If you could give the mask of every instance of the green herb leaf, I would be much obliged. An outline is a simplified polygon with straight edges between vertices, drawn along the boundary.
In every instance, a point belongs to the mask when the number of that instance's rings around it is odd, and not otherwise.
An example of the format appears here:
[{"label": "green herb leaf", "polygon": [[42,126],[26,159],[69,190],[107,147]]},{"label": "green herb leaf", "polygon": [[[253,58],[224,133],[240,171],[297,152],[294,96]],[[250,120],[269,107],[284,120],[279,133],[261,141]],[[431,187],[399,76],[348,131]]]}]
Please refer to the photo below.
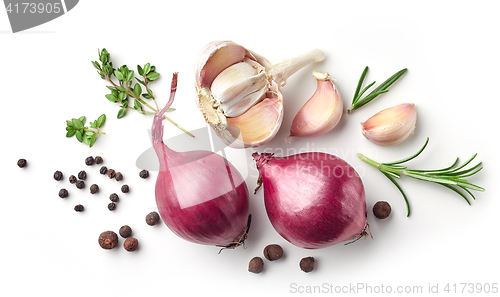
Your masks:
[{"label": "green herb leaf", "polygon": [[142,96],[146,99],[151,99],[152,97],[152,96],[146,93],[142,94]]},{"label": "green herb leaf", "polygon": [[82,125],[85,125],[86,119],[86,117],[84,116],[80,117],[79,119],[82,123]]},{"label": "green herb leaf", "polygon": [[146,63],[148,64],[145,64],[143,71],[143,75],[145,75],[149,74],[150,70],[151,72],[151,67],[150,63]]},{"label": "green herb leaf", "polygon": [[82,136],[81,130],[77,130],[75,133],[75,135],[78,141],[81,142],[83,141],[83,134]]},{"label": "green herb leaf", "polygon": [[111,94],[106,94],[105,96],[109,101],[113,102],[117,102],[118,100],[118,99],[115,95]]},{"label": "green herb leaf", "polygon": [[74,129],[78,129],[78,130],[83,128],[84,126],[84,124],[78,119],[74,119],[73,117],[72,121],[73,125],[76,128]]},{"label": "green herb leaf", "polygon": [[380,95],[389,91],[388,88],[398,80],[407,70],[406,68],[401,70],[397,72],[381,84],[370,93],[361,100],[361,97],[369,88],[375,84],[375,82],[372,83],[361,91],[360,91],[368,69],[368,65],[364,70],[358,82],[358,83],[351,106],[351,108],[347,111],[350,113],[355,110],[367,104]]},{"label": "green herb leaf", "polygon": [[97,135],[95,134],[91,136],[89,143],[89,147],[93,147],[94,143],[95,144],[97,137]]},{"label": "green herb leaf", "polygon": [[97,128],[97,127],[94,121],[93,121],[89,123],[91,128]]},{"label": "green herb leaf", "polygon": [[176,110],[175,108],[168,108],[166,112],[172,112]]},{"label": "green herb leaf", "polygon": [[135,84],[134,87],[133,92],[136,97],[139,98],[141,94],[142,90],[141,86],[139,85],[141,84]]},{"label": "green herb leaf", "polygon": [[142,110],[142,105],[139,101],[135,99],[134,102],[134,109],[140,111]]},{"label": "green herb leaf", "polygon": [[72,121],[68,120],[66,120],[67,126],[70,127],[74,127],[74,125]]},{"label": "green herb leaf", "polygon": [[120,86],[116,86],[116,90],[123,92],[126,92],[128,90],[124,87]]},{"label": "green herb leaf", "polygon": [[90,140],[91,136],[89,135],[84,135],[83,139],[83,143],[87,144],[88,145],[90,144]]},{"label": "green herb leaf", "polygon": [[152,81],[153,81],[159,78],[160,76],[160,74],[156,72],[152,72],[154,73],[151,73],[147,75],[147,79],[148,79]]},{"label": "green herb leaf", "polygon": [[146,88],[147,91],[149,96],[151,97],[149,98],[153,98],[154,96],[153,97],[153,92],[150,88]]},{"label": "green herb leaf", "polygon": [[127,108],[121,108],[118,113],[117,116],[118,120],[119,119],[123,118],[126,114],[127,110]]},{"label": "green herb leaf", "polygon": [[118,95],[118,101],[121,102],[127,99],[127,94],[124,92],[120,92]]},{"label": "green herb leaf", "polygon": [[138,73],[140,76],[143,76],[144,72],[143,73],[143,68],[139,65],[137,65]]},{"label": "green herb leaf", "polygon": [[98,127],[103,127],[103,126],[105,123],[106,119],[106,115],[104,114],[103,114],[95,121],[97,122],[96,125]]},{"label": "green herb leaf", "polygon": [[69,130],[71,131],[67,131],[66,136],[67,137],[71,137],[75,135],[76,131],[77,130]]},{"label": "green herb leaf", "polygon": [[128,82],[132,81],[133,77],[134,79],[134,71],[132,70],[128,72],[126,77],[126,81],[130,81]]},{"label": "green herb leaf", "polygon": [[118,80],[123,81],[124,77],[122,73],[120,71],[116,70],[115,69],[114,74],[115,76]]}]

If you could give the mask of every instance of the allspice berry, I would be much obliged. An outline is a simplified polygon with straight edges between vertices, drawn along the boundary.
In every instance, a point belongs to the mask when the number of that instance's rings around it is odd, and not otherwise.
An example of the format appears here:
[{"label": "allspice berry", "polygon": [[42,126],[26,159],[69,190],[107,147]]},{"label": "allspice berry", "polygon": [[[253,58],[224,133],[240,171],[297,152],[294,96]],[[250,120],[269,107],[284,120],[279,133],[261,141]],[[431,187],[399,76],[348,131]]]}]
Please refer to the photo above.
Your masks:
[{"label": "allspice berry", "polygon": [[82,170],[82,172],[81,170],[78,174],[78,178],[81,180],[85,180],[87,176],[86,172]]},{"label": "allspice berry", "polygon": [[135,238],[127,238],[124,243],[124,246],[125,250],[130,251],[128,252],[135,251],[138,247],[138,240]]},{"label": "allspice berry", "polygon": [[313,257],[306,257],[302,259],[301,260],[299,264],[299,265],[302,271],[308,273],[314,270],[314,267],[315,261]]},{"label": "allspice berry", "polygon": [[79,204],[75,206],[74,209],[76,212],[80,212],[84,211],[84,206],[80,204]]},{"label": "allspice berry", "polygon": [[101,156],[96,156],[95,159],[95,164],[99,164],[103,163],[103,160]]},{"label": "allspice berry", "polygon": [[60,171],[56,171],[53,176],[56,181],[59,181],[63,179],[63,173]]},{"label": "allspice berry", "polygon": [[79,189],[83,189],[85,186],[85,185],[84,181],[80,180],[79,179],[76,183],[76,187]]},{"label": "allspice berry", "polygon": [[106,166],[102,166],[99,171],[100,173],[100,174],[104,175],[107,174],[108,169],[107,168]]},{"label": "allspice berry", "polygon": [[159,223],[160,219],[160,217],[158,213],[156,212],[150,212],[146,217],[146,223],[151,226],[153,226]]},{"label": "allspice berry", "polygon": [[140,170],[139,176],[144,179],[148,178],[149,176],[149,172],[146,170],[142,170],[141,172]]},{"label": "allspice berry", "polygon": [[72,184],[76,183],[77,182],[77,178],[73,175],[72,174],[69,178],[69,182]]},{"label": "allspice berry", "polygon": [[117,245],[118,241],[118,237],[116,233],[112,231],[105,231],[100,234],[98,241],[100,246],[104,249],[111,249],[115,247]]},{"label": "allspice berry", "polygon": [[19,159],[17,163],[17,165],[21,168],[23,168],[27,166],[27,162],[26,159]]},{"label": "allspice berry", "polygon": [[259,257],[255,257],[250,260],[248,270],[250,272],[257,274],[261,273],[263,270],[264,265],[264,261]]},{"label": "allspice berry", "polygon": [[63,188],[63,190],[62,188],[59,192],[59,197],[62,198],[67,198],[69,194],[67,190]]},{"label": "allspice berry", "polygon": [[116,174],[115,170],[112,169],[108,169],[107,174],[110,179],[114,178]]},{"label": "allspice berry", "polygon": [[129,191],[130,190],[128,185],[123,185],[121,188],[122,193],[128,193]]},{"label": "allspice berry", "polygon": [[373,207],[373,214],[379,219],[384,219],[388,217],[390,215],[391,211],[391,207],[388,202],[384,201],[378,201]]},{"label": "allspice berry", "polygon": [[113,211],[116,209],[116,203],[112,202],[108,204],[108,210]]},{"label": "allspice berry", "polygon": [[265,258],[270,261],[274,261],[280,259],[283,255],[283,250],[281,246],[276,244],[273,244],[266,246],[263,253],[264,253]]},{"label": "allspice berry", "polygon": [[85,164],[88,166],[94,165],[95,163],[95,159],[91,156],[87,157],[85,160]]},{"label": "allspice berry", "polygon": [[96,184],[92,184],[90,188],[90,192],[91,194],[95,194],[95,193],[99,192],[99,186]]},{"label": "allspice berry", "polygon": [[117,202],[119,201],[119,197],[116,193],[112,193],[109,197],[109,199],[113,202]]},{"label": "allspice berry", "polygon": [[127,238],[131,236],[132,235],[132,231],[131,227],[127,226],[129,225],[125,225],[123,226],[119,229],[119,233],[123,238]]},{"label": "allspice berry", "polygon": [[119,181],[123,180],[123,176],[122,173],[118,172],[117,172],[115,176],[116,181]]}]

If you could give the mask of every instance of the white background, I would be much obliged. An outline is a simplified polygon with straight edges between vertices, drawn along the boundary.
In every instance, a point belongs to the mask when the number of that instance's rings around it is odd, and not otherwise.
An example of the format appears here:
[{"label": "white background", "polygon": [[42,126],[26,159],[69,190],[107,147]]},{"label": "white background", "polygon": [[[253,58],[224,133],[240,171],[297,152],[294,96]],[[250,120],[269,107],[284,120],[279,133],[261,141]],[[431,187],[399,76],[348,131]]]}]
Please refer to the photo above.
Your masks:
[{"label": "white background", "polygon": [[[69,13],[55,20],[24,32],[11,34],[6,11],[0,13],[2,154],[0,223],[1,229],[0,259],[3,276],[0,282],[1,296],[105,296],[194,296],[210,292],[211,296],[293,295],[293,288],[329,285],[343,287],[360,283],[375,287],[421,286],[426,294],[429,285],[457,284],[457,290],[461,292],[461,283],[499,283],[498,232],[498,165],[497,149],[499,58],[497,1],[353,1],[246,1],[174,1],[82,1]],[[161,105],[166,102],[172,72],[179,72],[179,87],[171,118],[190,131],[206,126],[194,103],[193,68],[198,50],[208,42],[219,39],[233,40],[266,57],[274,63],[316,48],[324,50],[326,59],[295,74],[284,89],[285,113],[282,129],[273,141],[258,150],[295,149],[326,150],[343,158],[359,171],[365,186],[369,221],[374,240],[368,238],[347,246],[341,244],[321,250],[303,250],[288,243],[275,232],[265,214],[262,191],[251,197],[252,227],[246,248],[219,252],[217,248],[189,243],[177,237],[163,224],[151,228],[143,221],[146,214],[156,209],[154,197],[155,172],[146,180],[139,179],[136,160],[150,145],[148,133],[152,118],[130,112],[123,120],[115,119],[119,107],[105,99],[106,83],[99,78],[90,62],[97,59],[97,48],[108,48],[115,66],[127,64],[131,69],[150,61],[163,76],[152,86]],[[370,66],[365,85],[375,80],[379,83],[406,66],[410,70],[389,92],[351,115],[345,115],[333,132],[316,139],[296,139],[288,146],[284,141],[294,115],[315,90],[316,82],[310,75],[313,69],[330,73],[336,79],[347,110],[362,69]],[[365,152],[376,160],[389,161],[406,157],[419,149],[427,137],[431,139],[425,152],[410,164],[415,169],[447,167],[458,156],[463,162],[476,152],[486,168],[469,180],[486,188],[469,207],[458,195],[441,186],[404,177],[399,182],[409,196],[413,214],[407,219],[404,201],[395,187],[380,173],[355,157],[356,152]],[[404,144],[388,148],[377,147],[361,136],[359,123],[382,109],[404,102],[415,102],[419,116],[415,133]],[[103,113],[108,116],[103,135],[91,149],[65,136],[65,120],[84,115],[91,121]],[[108,251],[101,249],[97,242],[98,235],[105,230],[117,231],[124,224],[129,224],[140,243],[139,251],[128,253],[121,247]],[[285,257],[275,262],[265,261],[264,273],[255,276],[247,271],[248,261],[271,243],[282,244]],[[227,149],[228,158],[245,176],[250,191],[255,185],[256,169],[249,156],[255,150],[237,151]],[[98,174],[98,166],[86,167],[83,160],[90,155],[102,155],[108,167],[122,172],[126,178],[120,184]],[[389,219],[383,221],[375,219],[370,208],[379,200],[388,200],[394,209]],[[116,212],[107,211],[108,195],[126,183],[132,188],[130,194],[121,194]],[[81,170],[88,171],[87,189],[79,191],[66,179]],[[317,269],[308,275],[299,270],[298,261],[307,255],[317,259]],[[173,126],[165,124],[165,138],[180,134]],[[98,183],[102,191],[96,195],[89,195],[88,188],[91,183]],[[51,176],[58,169],[65,174],[64,181],[56,182]],[[20,158],[26,158],[30,166],[20,170],[15,163]],[[67,199],[60,199],[57,194],[63,186],[71,193]],[[77,213],[72,208],[80,203],[86,206],[85,212]]]}]

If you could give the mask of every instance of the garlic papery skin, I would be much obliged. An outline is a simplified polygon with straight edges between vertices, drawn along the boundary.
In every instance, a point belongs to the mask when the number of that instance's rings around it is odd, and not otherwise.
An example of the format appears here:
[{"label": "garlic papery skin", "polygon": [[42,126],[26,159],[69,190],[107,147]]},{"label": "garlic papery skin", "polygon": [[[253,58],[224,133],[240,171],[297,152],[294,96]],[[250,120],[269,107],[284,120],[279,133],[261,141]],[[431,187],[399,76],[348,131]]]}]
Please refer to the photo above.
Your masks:
[{"label": "garlic papery skin", "polygon": [[328,73],[313,71],[313,75],[317,80],[317,87],[315,92],[312,96],[301,108],[293,120],[289,136],[286,138],[287,142],[290,137],[316,137],[327,133],[335,127],[341,119],[343,112],[343,100],[341,94]]},{"label": "garlic papery skin", "polygon": [[285,60],[273,66],[267,59],[231,41],[215,41],[205,46],[200,52],[197,59],[195,72],[197,97],[196,103],[205,120],[225,143],[234,148],[258,147],[270,141],[278,132],[283,119],[283,106],[282,87],[286,85],[288,77],[309,64],[323,60],[324,56],[323,52],[317,49],[297,57]]},{"label": "garlic papery skin", "polygon": [[417,115],[416,111],[415,104],[411,103],[404,103],[386,109],[379,112],[371,117],[366,121],[362,123],[362,133],[367,139],[376,144],[382,146],[389,146],[396,145],[404,141],[413,133],[416,126]]}]

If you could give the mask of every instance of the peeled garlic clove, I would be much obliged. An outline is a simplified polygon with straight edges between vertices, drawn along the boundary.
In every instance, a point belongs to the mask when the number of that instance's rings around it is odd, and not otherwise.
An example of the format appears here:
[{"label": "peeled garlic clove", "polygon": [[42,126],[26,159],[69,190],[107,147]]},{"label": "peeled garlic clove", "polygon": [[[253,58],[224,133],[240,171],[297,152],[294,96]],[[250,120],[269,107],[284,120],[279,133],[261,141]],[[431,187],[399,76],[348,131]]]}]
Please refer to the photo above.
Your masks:
[{"label": "peeled garlic clove", "polygon": [[412,134],[415,128],[417,117],[415,105],[412,103],[404,103],[402,104],[388,108],[377,113],[366,121],[362,123],[362,133],[367,139],[376,144],[382,146],[390,146],[398,144],[402,142]]},{"label": "peeled garlic clove", "polygon": [[293,136],[302,137],[315,137],[325,134],[333,129],[338,123],[343,113],[343,100],[336,86],[328,73],[322,73],[314,70],[313,75],[317,80],[317,87],[315,92],[299,111],[293,120],[289,135],[287,139]]},{"label": "peeled garlic clove", "polygon": [[242,62],[236,63],[222,71],[214,80],[211,86],[212,95],[220,105],[226,117],[235,117],[239,116],[245,112],[256,103],[263,99],[266,93],[266,87],[268,83],[268,79],[266,73],[265,68],[258,63],[250,59],[246,59]]},{"label": "peeled garlic clove", "polygon": [[231,41],[215,41],[205,46],[201,51],[197,59],[195,72],[197,96],[196,103],[206,121],[226,144],[234,148],[255,147],[265,144],[275,136],[281,125],[283,117],[283,105],[281,90],[289,76],[310,63],[321,61],[324,57],[323,52],[317,49],[295,58],[285,60],[273,66],[267,59]]}]

